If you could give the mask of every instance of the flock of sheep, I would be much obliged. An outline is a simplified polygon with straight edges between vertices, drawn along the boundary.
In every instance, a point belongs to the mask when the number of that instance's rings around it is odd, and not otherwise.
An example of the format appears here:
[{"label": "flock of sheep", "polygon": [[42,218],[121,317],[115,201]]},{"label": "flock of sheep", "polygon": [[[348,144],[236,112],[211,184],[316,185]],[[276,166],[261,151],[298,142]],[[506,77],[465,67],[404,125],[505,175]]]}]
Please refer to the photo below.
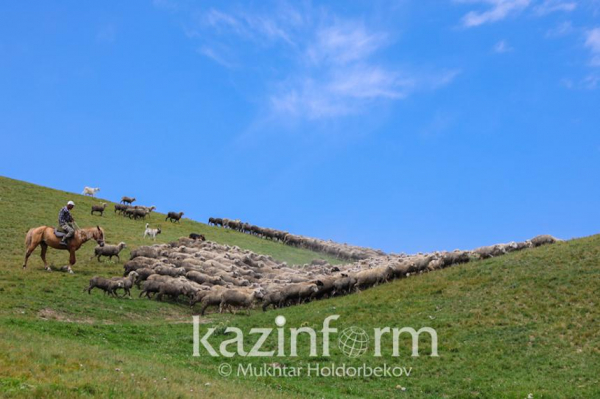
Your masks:
[{"label": "flock of sheep", "polygon": [[263,238],[281,242],[285,244],[331,255],[346,260],[360,260],[385,255],[383,251],[368,248],[336,243],[330,240],[324,240],[297,235],[291,234],[287,232],[274,229],[256,226],[239,220],[232,220],[224,218],[215,218],[211,217],[208,221],[209,225],[218,226],[257,236]]},{"label": "flock of sheep", "polygon": [[554,243],[560,240],[548,235],[543,235],[524,242],[514,242],[478,248],[471,251],[438,252],[413,255],[378,255],[342,265],[332,265],[323,260],[316,260],[309,264],[291,267],[268,256],[260,255],[236,246],[221,245],[214,242],[182,238],[175,242],[141,247],[132,251],[130,260],[124,264],[124,277],[104,278],[95,276],[87,289],[100,288],[110,295],[115,296],[120,288],[128,295],[135,284],[140,290],[139,297],[161,300],[168,297],[176,302],[182,296],[192,308],[200,302],[202,315],[211,306],[219,307],[219,311],[248,310],[259,302],[265,312],[270,305],[275,308],[300,304],[315,300],[354,293],[392,280],[468,262],[474,259],[485,259],[528,248]]},{"label": "flock of sheep", "polygon": [[[554,243],[560,240],[548,235],[537,236],[528,241],[481,247],[471,251],[435,252],[427,254],[407,255],[386,254],[381,251],[291,234],[284,231],[256,226],[245,222],[211,217],[208,224],[226,228],[345,259],[350,263],[334,266],[323,260],[315,260],[309,264],[291,267],[284,262],[237,247],[206,241],[203,235],[191,233],[189,238],[182,238],[175,242],[141,247],[132,251],[130,260],[125,263],[123,277],[107,278],[96,276],[89,281],[88,293],[97,288],[114,297],[120,289],[131,298],[131,289],[136,285],[140,290],[139,297],[162,300],[166,297],[176,301],[183,296],[192,308],[200,302],[202,315],[210,306],[218,306],[220,312],[237,309],[248,310],[259,302],[265,312],[270,306],[277,308],[357,292],[392,280],[468,262],[474,259],[485,259],[528,248]],[[133,219],[145,219],[156,207],[132,206],[137,198],[123,197],[120,204],[115,204],[115,212]],[[118,257],[127,244],[122,242],[117,245],[107,245],[95,248],[93,257]],[[184,212],[169,212],[164,221],[180,222]],[[91,213],[103,214],[107,204],[92,206]],[[151,229],[147,225],[143,236],[160,234],[160,229]],[[93,196],[100,189],[85,187],[84,194]]]}]

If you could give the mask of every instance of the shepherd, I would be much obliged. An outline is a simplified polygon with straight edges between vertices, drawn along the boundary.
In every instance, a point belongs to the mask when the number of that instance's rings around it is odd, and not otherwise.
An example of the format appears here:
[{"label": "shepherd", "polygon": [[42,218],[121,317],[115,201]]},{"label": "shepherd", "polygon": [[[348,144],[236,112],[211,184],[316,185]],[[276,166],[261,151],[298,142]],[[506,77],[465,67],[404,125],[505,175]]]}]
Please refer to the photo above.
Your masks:
[{"label": "shepherd", "polygon": [[65,234],[60,242],[60,244],[64,246],[68,246],[68,241],[74,234],[77,228],[73,217],[69,211],[74,208],[75,205],[73,201],[68,201],[67,205],[59,211],[58,222],[58,226]]},{"label": "shepherd", "polygon": [[104,231],[100,226],[78,229],[70,212],[74,205],[73,201],[69,201],[67,206],[63,207],[59,213],[59,225],[62,231],[49,226],[42,226],[30,229],[27,233],[25,242],[26,248],[25,258],[23,268],[26,268],[29,257],[38,245],[41,246],[41,256],[46,270],[51,271],[48,265],[45,257],[48,246],[61,250],[68,250],[70,254],[69,265],[64,268],[70,273],[73,273],[72,267],[76,262],[75,252],[86,242],[92,239],[96,241],[99,246],[104,246]]}]

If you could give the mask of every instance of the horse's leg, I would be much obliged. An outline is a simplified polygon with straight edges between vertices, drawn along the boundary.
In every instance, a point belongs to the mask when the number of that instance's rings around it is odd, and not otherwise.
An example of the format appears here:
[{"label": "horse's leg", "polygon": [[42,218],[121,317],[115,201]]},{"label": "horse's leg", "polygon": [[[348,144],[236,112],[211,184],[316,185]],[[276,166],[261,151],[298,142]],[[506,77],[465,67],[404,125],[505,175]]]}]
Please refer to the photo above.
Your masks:
[{"label": "horse's leg", "polygon": [[44,266],[46,270],[51,271],[51,270],[47,263],[46,258],[46,253],[48,248],[48,244],[44,243],[46,242],[42,242],[40,243],[41,249],[41,257],[44,263]]},{"label": "horse's leg", "polygon": [[67,271],[71,274],[73,274],[74,273],[71,267],[72,266],[76,263],[75,251],[74,249],[70,249],[69,251],[70,253],[69,266],[67,266]]},{"label": "horse's leg", "polygon": [[23,269],[27,267],[27,263],[30,256],[34,250],[35,250],[36,246],[30,245],[31,246],[27,248],[26,251],[24,262],[22,266]]}]

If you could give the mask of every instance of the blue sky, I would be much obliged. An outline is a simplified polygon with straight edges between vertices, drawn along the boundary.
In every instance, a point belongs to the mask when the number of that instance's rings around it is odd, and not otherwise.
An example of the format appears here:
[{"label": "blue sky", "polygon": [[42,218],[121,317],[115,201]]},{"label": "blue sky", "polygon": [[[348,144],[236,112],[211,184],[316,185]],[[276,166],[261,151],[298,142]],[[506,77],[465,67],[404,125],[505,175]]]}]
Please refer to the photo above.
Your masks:
[{"label": "blue sky", "polygon": [[[546,232],[565,239],[599,232],[600,84],[600,0],[300,1],[158,1],[51,2],[7,1],[0,3],[0,171],[2,175],[77,193],[86,185],[101,187],[101,197],[117,200],[123,195],[137,196],[140,204],[155,205],[162,211],[184,211],[188,217],[204,221],[210,216],[235,218],[292,232],[396,252],[411,252],[463,248],[524,239]],[[58,165],[53,172],[46,167],[50,162]]]}]

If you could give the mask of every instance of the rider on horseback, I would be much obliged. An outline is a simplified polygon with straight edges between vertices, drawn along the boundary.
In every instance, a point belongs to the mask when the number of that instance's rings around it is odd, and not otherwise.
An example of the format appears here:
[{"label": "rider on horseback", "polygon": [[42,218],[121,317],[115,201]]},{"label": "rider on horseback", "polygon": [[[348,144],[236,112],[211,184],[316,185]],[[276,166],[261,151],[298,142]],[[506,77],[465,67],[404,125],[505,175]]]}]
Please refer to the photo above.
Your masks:
[{"label": "rider on horseback", "polygon": [[74,234],[76,229],[74,219],[71,214],[70,211],[75,205],[73,201],[68,201],[67,205],[60,210],[58,218],[58,224],[62,230],[66,233],[59,244],[67,246],[68,245],[67,240],[71,238]]}]

